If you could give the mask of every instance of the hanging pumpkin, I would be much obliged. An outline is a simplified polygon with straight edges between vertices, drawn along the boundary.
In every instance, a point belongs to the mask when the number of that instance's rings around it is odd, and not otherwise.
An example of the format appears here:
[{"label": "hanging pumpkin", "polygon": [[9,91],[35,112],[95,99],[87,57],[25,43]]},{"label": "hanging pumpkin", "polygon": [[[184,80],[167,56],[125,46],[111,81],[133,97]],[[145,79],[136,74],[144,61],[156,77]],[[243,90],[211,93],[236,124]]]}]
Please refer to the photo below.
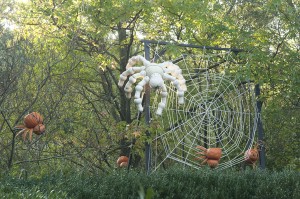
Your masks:
[{"label": "hanging pumpkin", "polygon": [[201,163],[202,165],[206,163],[212,168],[214,168],[218,166],[220,158],[221,158],[222,154],[222,149],[220,148],[210,148],[206,149],[206,148],[202,146],[198,146],[195,148],[202,150],[196,154],[202,154],[196,159],[203,159],[203,161]]},{"label": "hanging pumpkin", "polygon": [[126,156],[120,156],[117,160],[117,165],[120,167],[126,167],[128,164],[129,158]]},{"label": "hanging pumpkin", "polygon": [[257,149],[249,149],[245,152],[244,157],[244,159],[246,163],[251,164],[255,164],[257,161],[259,157],[259,154]]},{"label": "hanging pumpkin", "polygon": [[45,126],[43,123],[43,117],[37,112],[33,112],[28,114],[24,117],[24,125],[20,125],[15,127],[18,129],[22,129],[17,133],[16,137],[22,134],[23,140],[25,140],[28,132],[29,136],[29,139],[31,142],[32,138],[32,134],[34,133],[37,135],[41,135],[45,130]]}]

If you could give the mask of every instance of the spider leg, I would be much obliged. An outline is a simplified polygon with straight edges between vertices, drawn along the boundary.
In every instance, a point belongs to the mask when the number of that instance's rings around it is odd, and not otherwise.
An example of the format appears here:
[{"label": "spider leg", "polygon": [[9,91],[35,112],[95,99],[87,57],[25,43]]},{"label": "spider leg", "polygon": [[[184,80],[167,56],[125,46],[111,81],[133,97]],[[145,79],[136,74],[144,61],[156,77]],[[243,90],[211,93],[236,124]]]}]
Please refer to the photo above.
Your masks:
[{"label": "spider leg", "polygon": [[128,69],[137,63],[142,62],[143,64],[143,66],[149,65],[150,63],[150,62],[140,55],[136,55],[138,56],[134,56],[128,60],[128,62],[126,66],[126,69]]},{"label": "spider leg", "polygon": [[33,129],[30,129],[29,132],[29,139],[31,143],[32,139]]},{"label": "spider leg", "polygon": [[158,105],[158,108],[156,112],[157,115],[161,115],[163,110],[164,109],[166,105],[167,98],[168,92],[167,94],[167,89],[164,83],[163,83],[162,87],[161,96],[161,101]]},{"label": "spider leg", "polygon": [[26,128],[25,125],[19,125],[14,127],[17,129],[22,129]]},{"label": "spider leg", "polygon": [[29,130],[30,129],[26,129],[23,133],[22,136],[24,142],[26,139],[27,134]]},{"label": "spider leg", "polygon": [[200,156],[195,158],[197,160],[202,160],[206,159],[206,156]]},{"label": "spider leg", "polygon": [[178,101],[179,104],[184,104],[184,90],[181,88],[180,83],[176,78],[176,77],[170,75],[166,73],[163,75],[163,79],[165,79],[171,81],[176,88],[177,89]]},{"label": "spider leg", "polygon": [[196,146],[196,148],[206,152],[207,150],[205,147],[201,146]]},{"label": "spider leg", "polygon": [[196,154],[206,155],[206,152],[196,152]]},{"label": "spider leg", "polygon": [[201,165],[205,164],[208,160],[207,158],[205,159],[200,163]]},{"label": "spider leg", "polygon": [[163,70],[164,68],[165,73],[171,74],[171,76],[175,77],[175,79],[176,77],[182,90],[185,91],[187,90],[186,83],[185,85],[186,81],[184,78],[182,74],[182,70],[176,65],[171,62],[165,62],[162,64]]},{"label": "spider leg", "polygon": [[146,73],[145,71],[141,71],[143,72],[137,73],[135,74],[130,77],[128,82],[126,84],[124,90],[125,90],[125,94],[127,98],[131,98],[131,94],[133,89],[132,88],[132,84],[134,84],[136,82],[137,78],[141,77],[145,77]]},{"label": "spider leg", "polygon": [[135,73],[138,73],[145,69],[145,67],[143,66],[141,67],[131,67],[129,68],[120,75],[120,80],[119,78],[118,86],[121,87],[124,85],[125,81],[127,78],[129,76]]},{"label": "spider leg", "polygon": [[22,132],[23,134],[26,129],[27,131],[27,128],[25,128],[23,129],[17,133],[17,135],[15,137],[19,136]]},{"label": "spider leg", "polygon": [[141,112],[143,111],[142,102],[141,93],[143,89],[143,88],[149,81],[149,77],[147,76],[145,76],[141,82],[139,82],[135,88],[136,92],[135,90],[135,99],[134,101],[137,106],[139,111]]}]

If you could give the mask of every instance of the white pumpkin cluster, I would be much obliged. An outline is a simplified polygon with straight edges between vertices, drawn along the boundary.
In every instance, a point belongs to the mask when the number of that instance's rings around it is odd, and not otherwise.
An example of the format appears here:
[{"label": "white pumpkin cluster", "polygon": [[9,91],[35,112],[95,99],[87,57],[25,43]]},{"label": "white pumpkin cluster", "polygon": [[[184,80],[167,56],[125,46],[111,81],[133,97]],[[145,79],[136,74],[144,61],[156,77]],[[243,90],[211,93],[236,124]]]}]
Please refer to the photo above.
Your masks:
[{"label": "white pumpkin cluster", "polygon": [[[143,56],[138,55],[133,57],[129,59],[126,69],[120,76],[118,84],[119,88],[123,86],[127,78],[130,77],[124,88],[125,92],[127,98],[131,98],[131,94],[133,90],[132,85],[136,82],[139,77],[143,79],[136,85],[135,90],[134,101],[137,106],[139,111],[143,112],[142,99],[142,92],[145,85],[149,83],[150,87],[154,89],[160,89],[161,98],[161,102],[158,104],[158,108],[156,112],[157,115],[161,115],[164,108],[165,108],[167,100],[167,88],[164,82],[166,80],[171,81],[177,90],[178,101],[179,105],[184,103],[184,93],[187,89],[185,82],[186,82],[182,74],[182,70],[176,65],[171,62],[156,63],[152,63],[147,60]],[[138,64],[143,64],[140,66],[135,66]]]}]

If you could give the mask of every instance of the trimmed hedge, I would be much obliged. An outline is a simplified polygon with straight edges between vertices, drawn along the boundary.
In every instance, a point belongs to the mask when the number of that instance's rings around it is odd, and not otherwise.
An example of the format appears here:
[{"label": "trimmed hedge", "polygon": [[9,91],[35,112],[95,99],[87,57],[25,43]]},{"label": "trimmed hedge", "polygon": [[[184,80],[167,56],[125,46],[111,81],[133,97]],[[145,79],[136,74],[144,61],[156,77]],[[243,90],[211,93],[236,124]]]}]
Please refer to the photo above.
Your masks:
[{"label": "trimmed hedge", "polygon": [[7,176],[2,177],[0,185],[0,192],[1,198],[76,198],[80,199],[107,198],[119,199],[126,198],[178,198],[182,199],[186,198],[190,199],[197,198],[214,198],[218,199],[225,198],[254,198],[275,199],[279,198],[296,199],[300,199],[300,173],[293,171],[276,172],[257,170],[236,171],[230,170],[223,171],[203,170],[194,170],[186,168],[176,168],[165,171],[158,171],[148,176],[143,172],[121,170],[117,170],[109,174],[101,175],[94,175],[83,173],[54,174],[38,178],[20,179]]}]

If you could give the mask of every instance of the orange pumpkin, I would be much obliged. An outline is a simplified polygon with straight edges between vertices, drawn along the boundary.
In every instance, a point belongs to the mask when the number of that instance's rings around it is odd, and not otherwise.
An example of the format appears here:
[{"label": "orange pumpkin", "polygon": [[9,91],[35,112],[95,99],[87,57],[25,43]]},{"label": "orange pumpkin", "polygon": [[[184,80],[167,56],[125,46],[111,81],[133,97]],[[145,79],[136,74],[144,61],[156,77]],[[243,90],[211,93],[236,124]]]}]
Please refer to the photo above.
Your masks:
[{"label": "orange pumpkin", "polygon": [[244,156],[245,162],[249,164],[253,164],[258,160],[259,156],[258,150],[256,149],[249,149],[245,152]]},{"label": "orange pumpkin", "polygon": [[202,150],[203,151],[198,153],[204,155],[207,159],[218,160],[221,158],[222,154],[222,149],[220,148],[212,148],[206,149],[206,148],[201,146],[197,146],[197,148]]},{"label": "orange pumpkin", "polygon": [[128,165],[128,160],[130,159],[126,156],[120,156],[117,161],[117,165],[120,167],[123,167]]},{"label": "orange pumpkin", "polygon": [[45,125],[43,124],[40,124],[36,125],[33,129],[33,133],[38,134],[36,135],[41,135],[45,130]]},{"label": "orange pumpkin", "polygon": [[142,134],[138,131],[136,131],[132,133],[136,139],[137,138],[141,136],[139,135]]},{"label": "orange pumpkin", "polygon": [[31,112],[33,113],[30,113],[24,117],[24,125],[28,128],[33,128],[39,124],[42,124],[43,123],[43,119],[41,115],[40,114],[36,112]]},{"label": "orange pumpkin", "polygon": [[208,149],[207,149],[206,153],[206,157],[209,159],[215,160],[219,160],[221,158],[222,154],[222,149],[220,148],[210,148]]},{"label": "orange pumpkin", "polygon": [[216,168],[218,166],[219,162],[219,160],[208,159],[207,162],[207,163],[210,167],[211,168]]},{"label": "orange pumpkin", "polygon": [[123,167],[127,167],[128,166],[128,162],[123,162],[118,166]]}]

